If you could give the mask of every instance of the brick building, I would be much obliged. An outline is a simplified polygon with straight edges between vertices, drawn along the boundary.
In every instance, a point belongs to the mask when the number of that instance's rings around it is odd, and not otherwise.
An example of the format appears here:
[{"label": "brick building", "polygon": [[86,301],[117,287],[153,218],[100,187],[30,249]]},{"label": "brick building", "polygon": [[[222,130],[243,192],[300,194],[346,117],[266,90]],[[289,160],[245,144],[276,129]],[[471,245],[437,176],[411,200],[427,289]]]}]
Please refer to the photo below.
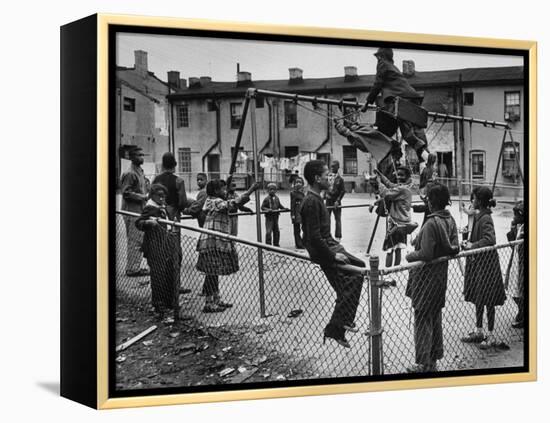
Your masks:
[{"label": "brick building", "polygon": [[[121,147],[133,143],[144,147],[152,162],[159,163],[163,151],[175,151],[180,173],[194,173],[205,171],[215,176],[228,173],[241,118],[242,102],[249,87],[267,90],[363,102],[374,82],[374,75],[359,75],[355,66],[345,66],[341,77],[319,78],[304,78],[303,69],[290,68],[288,80],[254,80],[249,72],[239,71],[235,82],[213,82],[210,77],[190,77],[186,82],[176,70],[168,73],[168,85],[146,70],[146,52],[136,52],[136,66],[131,69],[118,68],[117,74],[121,82],[123,111]],[[285,183],[287,174],[298,166],[300,159],[320,158],[326,161],[339,160],[347,188],[359,191],[364,187],[364,173],[371,173],[374,165],[366,154],[352,148],[334,129],[332,118],[343,115],[338,106],[305,104],[271,98],[256,101],[257,137],[265,179]],[[523,157],[524,100],[523,85],[523,67],[475,68],[440,71],[416,72],[413,61],[403,61],[403,69],[412,86],[424,94],[423,106],[430,111],[468,116],[491,121],[507,121],[510,125],[519,156]],[[475,124],[464,123],[442,120],[431,123],[427,131],[430,150],[437,153],[439,162],[445,164],[449,178],[462,177],[476,181],[493,181],[503,135],[502,130]],[[519,185],[517,166],[509,137],[496,181],[500,184]],[[236,173],[249,173],[253,169],[250,124],[244,130]],[[143,104],[145,110],[137,112],[134,120],[129,115],[125,98],[134,91],[136,112]],[[374,112],[368,112],[360,116],[361,121],[374,122]],[[415,154],[407,153],[408,162],[413,169],[417,167]],[[158,124],[156,111],[160,119],[163,109],[166,127]],[[145,53],[145,70],[138,64]]]}]

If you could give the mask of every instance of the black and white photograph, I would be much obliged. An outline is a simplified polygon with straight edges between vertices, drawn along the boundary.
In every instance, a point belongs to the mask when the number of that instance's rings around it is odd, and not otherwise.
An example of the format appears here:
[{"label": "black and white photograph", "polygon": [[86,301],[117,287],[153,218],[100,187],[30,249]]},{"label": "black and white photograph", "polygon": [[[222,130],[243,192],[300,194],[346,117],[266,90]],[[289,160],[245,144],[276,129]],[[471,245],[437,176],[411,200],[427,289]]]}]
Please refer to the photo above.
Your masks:
[{"label": "black and white photograph", "polygon": [[109,98],[110,210],[112,248],[110,266],[111,393],[115,396],[170,392],[178,393],[391,380],[403,380],[522,372],[528,367],[528,269],[525,258],[528,236],[528,69],[527,53],[518,50],[333,39],[196,31],[159,31],[118,27],[111,41]]}]

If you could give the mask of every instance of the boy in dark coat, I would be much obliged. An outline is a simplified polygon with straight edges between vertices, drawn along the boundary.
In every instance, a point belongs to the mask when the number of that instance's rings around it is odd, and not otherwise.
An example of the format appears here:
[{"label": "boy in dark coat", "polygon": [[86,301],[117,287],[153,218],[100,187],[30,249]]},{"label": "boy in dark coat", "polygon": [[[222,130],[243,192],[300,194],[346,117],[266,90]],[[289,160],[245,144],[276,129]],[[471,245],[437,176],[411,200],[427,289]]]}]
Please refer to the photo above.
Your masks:
[{"label": "boy in dark coat", "polygon": [[[406,293],[411,299],[414,315],[415,365],[407,369],[410,372],[428,372],[437,370],[437,361],[443,357],[442,309],[445,305],[445,299],[448,275],[448,261],[416,267],[410,270]],[[428,184],[427,195],[427,201],[430,212],[416,239],[413,243],[415,250],[406,256],[408,262],[422,261],[429,262],[439,257],[458,254],[459,244],[457,226],[454,219],[446,208],[450,203],[450,196],[447,186],[438,183]]]},{"label": "boy in dark coat", "polygon": [[149,197],[141,215],[137,220],[135,224],[138,229],[144,232],[142,250],[150,268],[152,304],[156,312],[161,316],[167,310],[177,310],[178,295],[180,280],[180,266],[182,258],[182,253],[179,232],[175,227],[158,222],[158,219],[169,219],[165,201],[169,191],[161,184],[152,184],[150,188]]},{"label": "boy in dark coat", "polygon": [[279,221],[280,210],[284,209],[277,194],[276,196],[277,188],[276,183],[269,183],[267,187],[268,190],[268,194],[263,201],[260,209],[265,212],[265,221],[266,231],[265,240],[266,244],[279,247],[280,236]]},{"label": "boy in dark coat", "polygon": [[357,332],[354,321],[361,293],[363,279],[361,275],[348,273],[338,268],[336,264],[350,264],[361,267],[366,267],[364,262],[346,251],[342,245],[331,236],[330,229],[330,219],[328,211],[320,195],[321,191],[328,189],[328,169],[325,163],[319,160],[314,160],[307,163],[304,168],[304,176],[309,185],[309,190],[304,199],[300,213],[303,227],[303,242],[312,261],[320,265],[336,295],[336,302],[330,321],[324,329],[324,339],[328,337],[335,340],[342,347],[351,348],[345,337],[345,331]]},{"label": "boy in dark coat", "polygon": [[[393,114],[395,107],[394,101],[396,97],[401,97],[418,105],[422,104],[423,96],[412,87],[404,76],[394,64],[393,57],[393,50],[390,48],[379,48],[375,54],[378,61],[375,81],[373,86],[369,93],[362,111],[365,112],[368,105],[374,103],[379,93],[382,94],[383,109]],[[424,162],[428,161],[427,141],[425,133],[423,129],[416,126],[409,122],[399,119],[398,123],[402,136],[405,140],[416,152],[420,162]],[[391,138],[395,132],[387,134]]]},{"label": "boy in dark coat", "polygon": [[330,170],[331,170],[328,176],[329,182],[329,187],[325,192],[326,205],[329,211],[329,215],[334,214],[335,224],[335,238],[340,241],[342,237],[342,230],[341,219],[342,209],[340,208],[342,199],[345,194],[345,186],[343,178],[339,174],[339,162],[335,159],[331,164]]}]

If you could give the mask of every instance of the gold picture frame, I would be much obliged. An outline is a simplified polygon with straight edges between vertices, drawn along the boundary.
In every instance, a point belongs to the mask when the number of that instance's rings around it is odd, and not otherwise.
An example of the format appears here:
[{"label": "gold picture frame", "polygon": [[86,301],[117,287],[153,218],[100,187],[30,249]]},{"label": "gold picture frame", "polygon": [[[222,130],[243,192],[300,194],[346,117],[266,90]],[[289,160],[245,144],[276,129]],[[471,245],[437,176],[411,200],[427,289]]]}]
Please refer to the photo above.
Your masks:
[{"label": "gold picture frame", "polygon": [[[62,149],[62,233],[78,233],[77,239],[62,235],[62,369],[61,391],[63,396],[99,409],[270,398],[485,384],[533,381],[537,379],[536,254],[528,255],[528,320],[526,369],[517,372],[422,378],[394,378],[369,381],[322,384],[230,390],[220,390],[215,386],[201,392],[146,395],[114,396],[109,393],[109,374],[114,358],[110,353],[113,340],[110,320],[113,316],[109,306],[110,284],[109,261],[114,249],[110,232],[113,228],[110,218],[112,181],[110,174],[113,170],[110,154],[110,85],[114,55],[110,50],[113,34],[109,29],[126,27],[149,31],[193,30],[242,35],[253,39],[254,35],[296,37],[302,40],[310,38],[322,43],[322,39],[340,40],[343,44],[352,41],[416,46],[426,45],[441,48],[461,48],[523,51],[529,71],[524,84],[528,100],[524,107],[529,118],[525,125],[529,137],[523,141],[528,146],[525,171],[529,183],[524,195],[528,198],[528,249],[534,252],[537,248],[537,44],[533,41],[525,41],[347,29],[268,25],[206,20],[98,14],[62,27],[62,115]],[[77,190],[64,178],[70,176],[77,179],[83,177],[87,182],[95,181],[93,192],[87,195],[89,204],[95,204],[87,230],[77,228],[71,209]],[[87,100],[95,98],[95,103],[87,108],[89,123],[80,122],[70,110],[78,101],[68,91],[78,88],[93,89],[94,95],[88,94]],[[77,154],[92,154],[94,158],[82,173],[87,176],[75,175],[75,168],[68,163]],[[83,276],[81,282],[87,294],[94,293],[93,299],[83,299],[83,293],[74,287],[79,261],[86,264],[91,277]],[[74,242],[90,242],[94,248],[78,259],[70,254]],[[95,127],[95,142],[89,133],[81,143],[89,146],[75,145],[74,138],[90,127]],[[89,357],[74,357],[79,346],[96,349]],[[89,74],[89,86],[79,85],[77,71]],[[89,329],[84,332],[74,327],[74,319],[83,319]],[[77,299],[87,302],[81,309],[73,307]],[[87,63],[77,63],[83,54]]]}]

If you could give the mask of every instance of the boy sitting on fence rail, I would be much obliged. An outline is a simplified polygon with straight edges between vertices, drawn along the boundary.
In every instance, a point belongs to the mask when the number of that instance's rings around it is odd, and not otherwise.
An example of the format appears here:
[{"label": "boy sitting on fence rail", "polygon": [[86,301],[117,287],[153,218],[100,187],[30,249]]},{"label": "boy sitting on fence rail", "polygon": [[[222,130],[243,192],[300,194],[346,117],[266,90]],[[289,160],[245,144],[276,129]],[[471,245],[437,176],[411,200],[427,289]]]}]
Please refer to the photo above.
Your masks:
[{"label": "boy sitting on fence rail", "polygon": [[350,344],[345,337],[345,330],[354,332],[358,331],[354,322],[362,288],[363,279],[361,275],[347,273],[338,268],[336,264],[350,264],[360,267],[366,267],[364,262],[346,251],[342,245],[331,236],[330,227],[330,217],[327,209],[321,197],[321,191],[328,189],[328,168],[322,160],[314,160],[307,163],[304,168],[304,176],[309,185],[309,190],[304,199],[301,210],[301,216],[303,228],[303,241],[312,261],[320,265],[336,295],[336,301],[333,313],[329,322],[324,330],[323,343],[326,338],[331,338],[343,347],[350,348]]},{"label": "boy sitting on fence rail", "polygon": [[[411,373],[422,372],[432,372],[437,370],[437,361],[443,357],[443,343],[442,312],[445,302],[448,274],[448,261],[413,268],[410,270],[408,283],[406,289],[406,295],[411,298],[414,316],[415,364],[406,370]],[[430,212],[417,237],[413,242],[415,250],[406,256],[408,262],[424,261],[428,262],[437,258],[457,254],[459,250],[458,232],[456,223],[446,206],[450,204],[450,196],[448,188],[444,185],[437,183],[427,185],[427,201]]]}]

